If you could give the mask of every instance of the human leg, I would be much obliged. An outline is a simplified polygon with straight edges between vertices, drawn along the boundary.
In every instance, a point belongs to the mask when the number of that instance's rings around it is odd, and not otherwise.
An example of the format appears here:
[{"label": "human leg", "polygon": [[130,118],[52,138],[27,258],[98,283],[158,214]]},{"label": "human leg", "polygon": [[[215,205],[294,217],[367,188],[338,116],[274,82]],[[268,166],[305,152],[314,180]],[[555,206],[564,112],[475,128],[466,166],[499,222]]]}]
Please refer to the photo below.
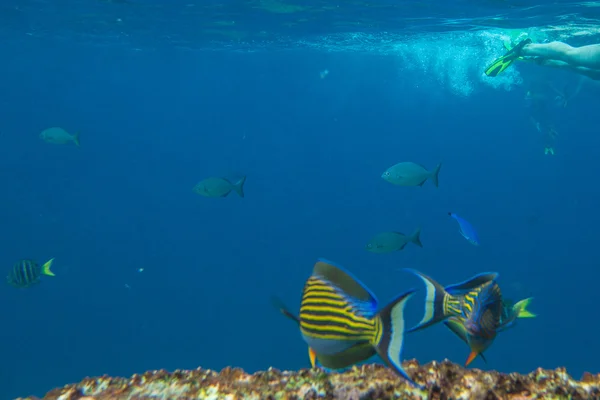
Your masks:
[{"label": "human leg", "polygon": [[528,44],[523,47],[520,52],[520,56],[539,57],[545,59],[562,61],[573,66],[583,67],[600,70],[600,44],[589,45],[580,47],[574,47],[562,42],[552,42],[548,43],[538,44],[532,43]]}]

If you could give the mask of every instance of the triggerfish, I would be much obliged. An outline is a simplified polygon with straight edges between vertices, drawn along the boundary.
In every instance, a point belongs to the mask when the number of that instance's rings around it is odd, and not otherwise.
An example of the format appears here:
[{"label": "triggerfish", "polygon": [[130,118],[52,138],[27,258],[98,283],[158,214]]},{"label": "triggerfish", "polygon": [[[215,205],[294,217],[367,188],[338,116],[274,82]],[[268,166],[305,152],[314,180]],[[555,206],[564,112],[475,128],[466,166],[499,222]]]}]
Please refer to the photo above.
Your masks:
[{"label": "triggerfish", "polygon": [[474,245],[479,245],[480,243],[478,235],[476,231],[470,223],[452,212],[448,212],[448,215],[455,219],[459,225],[459,233],[469,242]]},{"label": "triggerfish", "polygon": [[21,260],[15,264],[7,277],[7,283],[15,287],[21,288],[25,288],[40,282],[41,275],[56,276],[50,269],[54,260],[54,257],[41,266],[34,261],[30,260]]},{"label": "triggerfish", "polygon": [[377,311],[378,301],[373,293],[362,283],[343,268],[321,258],[314,266],[312,274],[305,283],[298,318],[280,306],[281,312],[298,323],[303,338],[308,345],[312,366],[318,361],[323,367],[330,369],[341,369],[366,360],[377,353],[389,367],[412,384],[417,386],[401,367],[401,353],[404,337],[404,307],[408,299],[414,294],[414,290],[407,291],[396,298],[383,308]]},{"label": "triggerfish", "polygon": [[412,162],[401,162],[387,169],[381,176],[385,181],[398,186],[422,186],[429,178],[437,188],[439,184],[438,177],[441,166],[440,162],[433,171],[429,171],[422,165]]}]

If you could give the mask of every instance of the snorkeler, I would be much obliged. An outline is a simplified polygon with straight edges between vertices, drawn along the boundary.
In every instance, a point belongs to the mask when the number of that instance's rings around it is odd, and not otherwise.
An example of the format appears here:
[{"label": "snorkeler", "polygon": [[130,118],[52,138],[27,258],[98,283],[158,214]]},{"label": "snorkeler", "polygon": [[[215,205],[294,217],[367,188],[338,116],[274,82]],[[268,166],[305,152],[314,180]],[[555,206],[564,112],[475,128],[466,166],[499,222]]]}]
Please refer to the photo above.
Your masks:
[{"label": "snorkeler", "polygon": [[555,155],[554,144],[558,135],[558,133],[554,127],[553,126],[549,126],[544,134],[544,154],[547,155]]},{"label": "snorkeler", "polygon": [[558,133],[555,129],[554,127],[549,127],[547,131],[544,136],[545,143],[544,152],[545,155],[554,155],[555,153],[554,147],[554,143],[558,135]]},{"label": "snorkeler", "polygon": [[504,71],[517,59],[524,60],[529,60],[541,65],[570,70],[577,73],[588,77],[594,80],[600,80],[600,44],[589,45],[578,47],[574,47],[562,42],[553,42],[541,44],[537,43],[532,43],[531,39],[525,39],[512,48],[504,55],[493,62],[485,71],[486,76],[494,77]]},{"label": "snorkeler", "polygon": [[544,147],[544,155],[555,155],[555,150],[554,146],[558,135],[558,131],[554,128],[553,124],[549,124],[545,126],[533,116],[530,116],[530,120],[534,126],[537,132],[541,134],[543,139]]}]

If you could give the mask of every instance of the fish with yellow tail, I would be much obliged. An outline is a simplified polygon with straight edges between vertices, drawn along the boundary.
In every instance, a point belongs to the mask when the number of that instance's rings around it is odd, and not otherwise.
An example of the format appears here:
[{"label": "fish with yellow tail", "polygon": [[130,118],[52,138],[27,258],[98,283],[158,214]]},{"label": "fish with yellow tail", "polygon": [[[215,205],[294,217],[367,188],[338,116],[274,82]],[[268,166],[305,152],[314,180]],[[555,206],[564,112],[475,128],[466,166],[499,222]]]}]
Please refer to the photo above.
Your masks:
[{"label": "fish with yellow tail", "polygon": [[483,353],[494,341],[498,332],[502,331],[513,325],[518,317],[526,318],[532,315],[527,309],[530,299],[526,299],[514,305],[508,305],[504,303],[500,289],[496,281],[498,273],[487,273],[479,274],[464,282],[444,287],[426,275],[414,270],[407,270],[422,279],[426,286],[425,315],[419,324],[407,332],[412,332],[432,325],[442,321],[454,333],[469,345],[471,351],[465,363],[466,367],[479,355],[485,360]]},{"label": "fish with yellow tail", "polygon": [[302,336],[309,348],[309,357],[313,366],[319,364],[328,369],[341,369],[366,360],[376,354],[397,374],[405,379],[413,385],[418,386],[403,369],[401,363],[401,354],[405,331],[404,312],[405,304],[415,291],[411,289],[397,297],[384,307],[378,311],[378,301],[374,294],[361,282],[342,267],[320,258],[314,266],[312,274],[305,283],[301,302],[299,315],[296,316],[283,307],[278,307],[282,313],[298,323]]},{"label": "fish with yellow tail", "polygon": [[494,281],[499,274],[490,272],[478,274],[466,281],[444,287],[428,276],[418,271],[411,269],[403,269],[406,271],[415,275],[421,279],[426,287],[426,294],[424,315],[420,323],[406,332],[413,332],[428,327],[452,317],[462,316],[463,310],[463,303],[465,299],[465,295],[485,284]]},{"label": "fish with yellow tail", "polygon": [[466,336],[466,340],[471,350],[464,365],[467,366],[479,355],[483,353],[493,342],[497,334],[501,327],[501,321],[503,310],[502,297],[500,289],[495,281],[491,281],[475,289],[464,295],[464,300],[462,304],[462,314],[456,318],[464,327],[464,332]]},{"label": "fish with yellow tail", "polygon": [[502,319],[503,331],[515,325],[517,320],[517,319],[532,318],[538,317],[528,309],[534,297],[530,297],[519,301],[514,303],[510,300],[503,300],[503,308]]},{"label": "fish with yellow tail", "polygon": [[18,262],[12,268],[7,277],[7,283],[18,288],[26,288],[38,283],[39,283],[42,275],[51,276],[56,276],[50,269],[55,258],[53,258],[41,265],[32,260],[25,259]]}]

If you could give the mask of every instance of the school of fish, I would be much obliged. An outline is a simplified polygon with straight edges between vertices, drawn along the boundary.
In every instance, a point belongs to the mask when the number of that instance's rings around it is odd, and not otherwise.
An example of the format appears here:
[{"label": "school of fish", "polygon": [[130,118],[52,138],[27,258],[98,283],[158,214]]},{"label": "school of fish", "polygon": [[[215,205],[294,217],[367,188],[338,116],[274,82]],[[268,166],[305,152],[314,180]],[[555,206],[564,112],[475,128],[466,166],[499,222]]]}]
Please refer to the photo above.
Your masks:
[{"label": "school of fish", "polygon": [[[421,322],[407,330],[405,325],[404,308],[416,290],[409,289],[381,308],[375,294],[345,268],[330,261],[319,258],[304,286],[298,314],[293,313],[277,297],[273,298],[274,304],[282,314],[296,323],[307,346],[311,366],[332,370],[338,370],[363,362],[376,355],[393,371],[412,385],[420,387],[402,368],[401,357],[405,334],[419,331],[441,322],[470,348],[464,365],[468,367],[478,356],[487,363],[484,353],[493,343],[499,333],[515,325],[518,319],[536,317],[527,309],[533,298],[526,298],[515,303],[503,298],[498,281],[499,274],[494,272],[480,273],[465,281],[444,287],[422,272],[410,269],[405,270],[421,279],[425,286],[424,313]],[[421,165],[411,162],[401,162],[387,169],[381,176],[385,181],[398,186],[423,186],[428,179],[438,188],[441,163],[431,172]],[[422,229],[418,228],[410,235],[395,231],[383,232],[375,235],[365,246],[366,251],[382,254],[400,251],[410,243],[423,248],[420,237]],[[468,221],[452,212],[447,214],[458,223],[460,233],[471,245],[480,246],[480,240],[476,230]]]},{"label": "school of fish", "polygon": [[[503,298],[498,281],[499,274],[494,272],[480,273],[463,282],[443,286],[422,272],[411,269],[404,270],[420,278],[425,287],[424,313],[420,323],[406,330],[404,315],[405,306],[416,291],[412,288],[400,294],[381,308],[374,293],[347,269],[328,260],[318,259],[313,268],[312,273],[305,282],[298,314],[293,313],[277,297],[272,300],[281,313],[296,323],[307,346],[310,365],[328,370],[339,370],[367,360],[377,354],[392,371],[415,386],[419,386],[402,368],[402,351],[405,334],[419,331],[441,322],[470,348],[465,363],[465,367],[478,357],[487,362],[484,353],[494,342],[498,334],[515,325],[518,319],[537,317],[528,308],[533,298],[523,299],[515,303]],[[401,162],[385,170],[380,178],[396,186],[423,186],[428,179],[438,188],[441,163],[430,171],[423,166],[412,162]],[[27,259],[19,260],[8,273],[7,283],[18,288],[28,288],[41,282],[41,276],[55,276],[51,269],[53,258],[43,264]],[[384,232],[374,235],[364,248],[369,252],[383,254],[403,250],[409,243],[422,248],[421,228],[417,228],[409,235],[395,231]],[[193,187],[193,192],[205,197],[223,198],[234,192],[243,199],[246,176],[233,178],[229,177],[207,177]],[[48,143],[80,145],[78,133],[71,134],[61,128],[53,127],[40,132],[40,138]],[[476,230],[468,221],[452,212],[447,212],[458,224],[460,233],[471,245],[480,246],[480,240]]]}]

